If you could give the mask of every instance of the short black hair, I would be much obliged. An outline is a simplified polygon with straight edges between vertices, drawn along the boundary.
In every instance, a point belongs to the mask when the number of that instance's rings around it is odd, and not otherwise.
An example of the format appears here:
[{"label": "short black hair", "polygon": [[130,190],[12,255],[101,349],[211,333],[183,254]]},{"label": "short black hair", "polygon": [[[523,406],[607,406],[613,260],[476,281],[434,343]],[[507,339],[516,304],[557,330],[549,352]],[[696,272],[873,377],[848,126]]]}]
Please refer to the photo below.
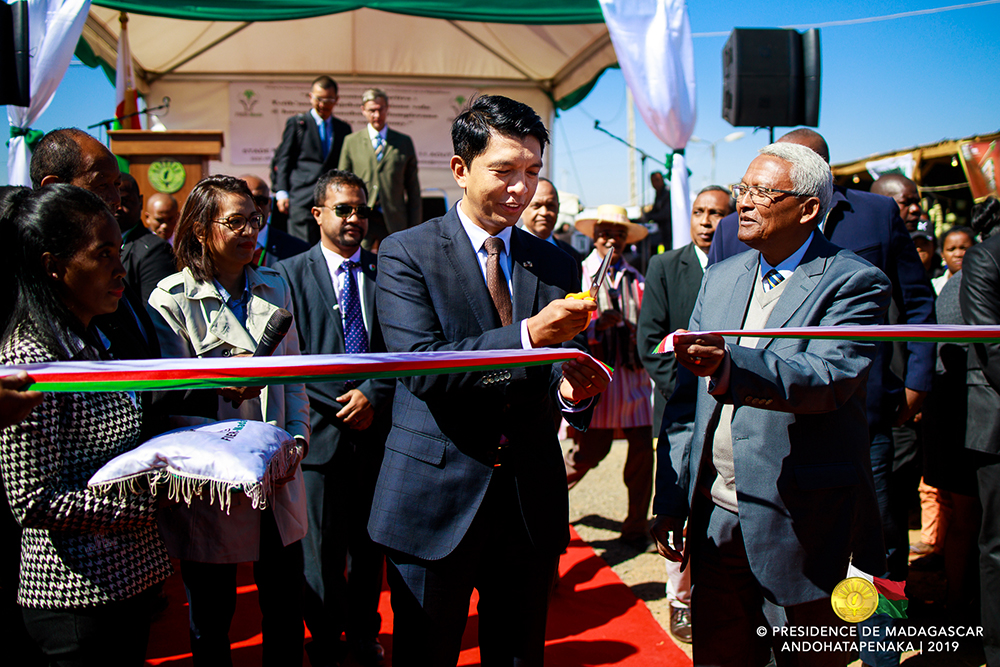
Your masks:
[{"label": "short black hair", "polygon": [[244,196],[253,203],[253,196],[246,182],[242,179],[226,175],[211,175],[198,182],[186,199],[175,231],[174,250],[179,269],[189,268],[196,279],[204,281],[212,280],[215,274],[215,265],[214,258],[198,237],[199,232],[207,238],[209,226],[218,216],[224,198],[228,195]]},{"label": "short black hair", "polygon": [[57,183],[37,190],[15,189],[6,192],[0,207],[0,245],[4,256],[2,265],[7,277],[5,284],[14,286],[15,304],[6,327],[5,338],[9,338],[20,323],[29,323],[35,327],[44,345],[60,357],[64,357],[61,341],[66,331],[72,331],[85,340],[91,340],[78,317],[73,315],[56,289],[42,262],[42,255],[47,252],[60,259],[71,259],[84,245],[96,217],[104,216],[114,222],[112,214],[102,199],[90,191],[65,183]]},{"label": "short black hair", "polygon": [[697,193],[696,198],[702,194],[708,192],[718,191],[723,193],[727,196],[730,214],[736,210],[736,201],[732,196],[731,190],[720,185],[713,184],[703,188]]},{"label": "short black hair", "polygon": [[503,96],[495,95],[484,95],[473,99],[468,107],[459,114],[453,122],[452,135],[454,153],[468,166],[487,149],[492,132],[521,140],[531,135],[539,141],[542,154],[549,139],[548,132],[538,114],[527,105]]},{"label": "short black hair", "polygon": [[57,176],[60,182],[69,183],[79,174],[83,167],[83,154],[78,141],[91,135],[76,128],[60,128],[47,133],[40,141],[33,151],[29,169],[29,173],[33,188],[39,188],[44,177],[52,175]]},{"label": "short black hair", "polygon": [[339,95],[338,86],[335,80],[329,76],[325,75],[322,75],[313,80],[311,87],[318,85],[322,89],[328,90],[332,89],[337,94]]},{"label": "short black hair", "polygon": [[368,194],[367,188],[363,180],[352,172],[335,169],[327,172],[322,175],[314,188],[313,205],[320,208],[326,200],[327,192],[330,185],[332,185],[339,189],[346,186],[351,187],[357,187],[363,191],[367,200]]}]

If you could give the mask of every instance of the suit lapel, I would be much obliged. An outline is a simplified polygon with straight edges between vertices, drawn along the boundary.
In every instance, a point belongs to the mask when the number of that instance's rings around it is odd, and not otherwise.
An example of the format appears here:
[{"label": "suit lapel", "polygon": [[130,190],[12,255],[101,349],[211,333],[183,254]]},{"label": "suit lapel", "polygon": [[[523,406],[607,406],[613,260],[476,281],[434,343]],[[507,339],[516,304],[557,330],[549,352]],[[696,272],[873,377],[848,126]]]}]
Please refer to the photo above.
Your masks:
[{"label": "suit lapel", "polygon": [[742,328],[750,298],[752,294],[758,269],[759,253],[751,252],[745,262],[744,266],[736,277],[728,306],[723,317],[724,329],[738,329]]},{"label": "suit lapel", "polygon": [[442,253],[467,298],[468,304],[482,330],[487,331],[495,328],[500,322],[481,271],[478,259],[472,248],[471,241],[463,229],[456,210],[454,206],[445,217],[442,227]]},{"label": "suit lapel", "polygon": [[328,265],[322,252],[320,244],[316,244],[307,252],[307,262],[311,276],[318,292],[325,305],[324,311],[332,313],[339,324],[335,329],[343,342],[343,334],[342,315],[336,297]]},{"label": "suit lapel", "polygon": [[512,279],[513,322],[518,322],[532,316],[534,303],[538,285],[538,279],[535,274],[524,267],[524,262],[528,259],[526,250],[519,239],[524,232],[514,227],[511,234],[511,244],[510,253],[511,257]]},{"label": "suit lapel", "polygon": [[[792,276],[788,278],[788,283],[767,320],[767,328],[780,328],[784,326],[801,306],[817,284],[825,269],[828,258],[820,255],[819,251],[823,245],[828,245],[827,240],[817,231],[808,250]],[[775,339],[769,338],[762,338],[758,343],[757,348],[767,347]]]},{"label": "suit lapel", "polygon": [[[360,260],[362,265],[361,270],[365,277],[364,293],[362,296],[364,303],[365,312],[368,313],[369,322],[375,322],[375,298],[377,274],[376,267],[376,256],[362,249]],[[373,336],[373,327],[368,326],[368,331],[369,343],[371,343]]]}]

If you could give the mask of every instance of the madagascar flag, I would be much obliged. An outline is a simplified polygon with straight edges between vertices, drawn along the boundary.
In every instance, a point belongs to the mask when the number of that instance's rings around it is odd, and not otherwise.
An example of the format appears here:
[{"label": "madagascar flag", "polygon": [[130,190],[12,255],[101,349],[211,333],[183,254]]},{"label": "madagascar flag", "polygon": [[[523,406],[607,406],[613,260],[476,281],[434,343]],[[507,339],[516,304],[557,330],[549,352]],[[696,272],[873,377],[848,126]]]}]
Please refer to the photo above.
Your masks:
[{"label": "madagascar flag", "polygon": [[856,568],[849,562],[847,577],[855,577],[864,579],[873,584],[876,589],[879,598],[877,607],[874,613],[887,615],[891,617],[905,619],[908,602],[904,591],[906,582],[897,582],[872,576]]},{"label": "madagascar flag", "polygon": [[137,96],[127,29],[128,18],[126,12],[120,12],[120,21],[121,27],[117,47],[116,78],[116,92],[115,129],[130,129],[141,130],[140,116],[134,114],[138,111],[137,102]]}]

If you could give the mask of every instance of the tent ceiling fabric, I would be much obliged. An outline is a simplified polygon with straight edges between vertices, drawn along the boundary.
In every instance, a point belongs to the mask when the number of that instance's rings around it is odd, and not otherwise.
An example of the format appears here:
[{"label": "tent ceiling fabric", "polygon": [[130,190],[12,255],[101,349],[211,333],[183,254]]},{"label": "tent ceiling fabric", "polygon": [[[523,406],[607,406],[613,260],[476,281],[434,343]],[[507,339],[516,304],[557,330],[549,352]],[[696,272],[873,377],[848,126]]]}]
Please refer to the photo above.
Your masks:
[{"label": "tent ceiling fabric", "polygon": [[174,18],[208,21],[274,21],[307,18],[349,11],[365,7],[396,13],[437,18],[503,23],[540,24],[604,23],[598,0],[550,0],[544,3],[533,0],[482,0],[457,7],[453,0],[280,0],[202,0],[195,2],[172,0],[151,0],[133,1],[99,0],[94,3],[117,10]]},{"label": "tent ceiling fabric", "polygon": [[[499,16],[512,17],[541,10],[518,10],[531,4],[520,0],[479,2],[472,12],[456,12],[454,2],[347,2],[295,1],[278,5],[271,1],[216,2],[196,3],[160,2],[103,2],[92,6],[83,37],[98,57],[113,64],[119,27],[118,8],[138,11],[129,15],[130,42],[142,93],[155,81],[214,78],[260,78],[301,80],[322,73],[348,78],[478,82],[526,85],[544,90],[557,102],[591,83],[603,70],[617,61],[604,23],[569,22],[570,17],[600,17],[599,5],[593,0],[550,0],[545,17],[562,18],[563,25],[467,21],[477,14],[495,22]],[[208,17],[240,15],[243,22],[165,18],[152,13]],[[330,13],[363,4],[414,10],[407,15],[366,8]],[[252,22],[262,16],[269,17],[312,14],[313,18]],[[413,15],[418,8],[452,18],[434,18]]]}]

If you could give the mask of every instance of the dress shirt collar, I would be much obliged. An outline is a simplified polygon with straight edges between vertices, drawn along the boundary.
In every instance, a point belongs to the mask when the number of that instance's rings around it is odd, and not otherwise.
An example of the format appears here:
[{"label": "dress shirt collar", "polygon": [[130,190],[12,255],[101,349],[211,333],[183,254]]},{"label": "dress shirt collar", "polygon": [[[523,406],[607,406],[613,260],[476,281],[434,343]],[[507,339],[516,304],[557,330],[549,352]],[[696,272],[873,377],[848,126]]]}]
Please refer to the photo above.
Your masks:
[{"label": "dress shirt collar", "polygon": [[329,119],[325,120],[320,117],[316,110],[311,108],[310,112],[313,118],[317,125],[317,126],[325,124],[329,122]]},{"label": "dress shirt collar", "polygon": [[375,138],[377,135],[382,137],[383,141],[387,141],[387,135],[388,127],[386,124],[380,131],[376,131],[371,124],[367,124],[367,128],[370,140],[374,146]]},{"label": "dress shirt collar", "polygon": [[360,268],[360,247],[354,252],[350,258],[346,258],[322,245],[321,242],[320,247],[331,274],[332,275],[336,274],[342,263],[348,259],[356,263]]},{"label": "dress shirt collar", "polygon": [[548,242],[553,245],[558,246],[555,239],[554,234],[550,234],[550,236],[546,239],[542,239],[530,229],[525,225],[522,224],[521,229],[526,232],[535,237]]},{"label": "dress shirt collar", "polygon": [[703,272],[707,269],[708,261],[708,255],[700,248],[696,245],[693,245],[695,252],[696,256],[701,267]]},{"label": "dress shirt collar", "polygon": [[786,279],[790,277],[800,263],[813,239],[816,232],[814,230],[800,247],[791,255],[776,266],[771,266],[764,258],[762,254],[760,257],[760,276],[761,280],[771,269],[775,269]]},{"label": "dress shirt collar", "polygon": [[[456,209],[462,225],[469,238],[472,243],[473,250],[478,254],[483,247],[487,238],[491,236],[486,230],[476,224],[466,215],[461,206],[461,199],[456,206]],[[504,248],[509,262],[510,251],[511,227],[506,227],[495,236],[504,242]]]}]

